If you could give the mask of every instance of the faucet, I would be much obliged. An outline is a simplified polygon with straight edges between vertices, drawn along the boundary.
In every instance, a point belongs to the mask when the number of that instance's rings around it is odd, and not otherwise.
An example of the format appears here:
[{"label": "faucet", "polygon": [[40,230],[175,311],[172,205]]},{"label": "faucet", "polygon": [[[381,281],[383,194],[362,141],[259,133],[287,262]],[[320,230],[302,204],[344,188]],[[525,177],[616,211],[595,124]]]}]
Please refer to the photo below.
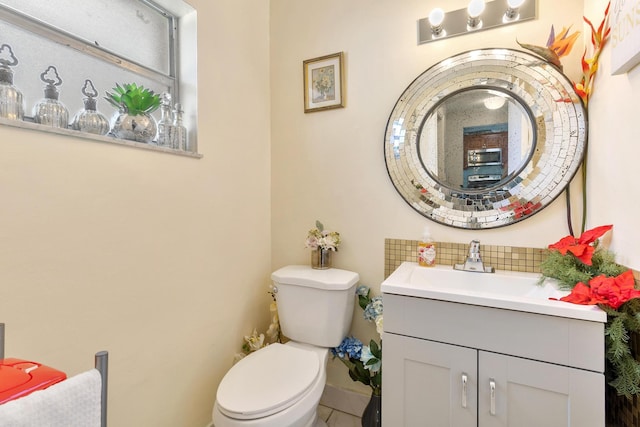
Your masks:
[{"label": "faucet", "polygon": [[480,251],[480,244],[479,240],[471,240],[469,247],[469,252],[467,258],[463,264],[454,264],[453,268],[457,270],[468,271],[473,272],[492,273],[496,272],[495,271],[494,267],[484,266],[481,256]]}]

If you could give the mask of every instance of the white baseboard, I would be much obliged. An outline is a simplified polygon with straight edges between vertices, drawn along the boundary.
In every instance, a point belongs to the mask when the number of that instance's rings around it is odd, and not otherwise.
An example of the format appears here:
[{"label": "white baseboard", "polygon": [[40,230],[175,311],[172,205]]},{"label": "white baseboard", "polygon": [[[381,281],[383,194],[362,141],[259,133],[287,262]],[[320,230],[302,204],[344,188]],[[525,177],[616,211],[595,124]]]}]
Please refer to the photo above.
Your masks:
[{"label": "white baseboard", "polygon": [[361,417],[366,406],[370,399],[371,396],[349,390],[343,389],[327,384],[321,398],[320,404],[330,408],[356,416]]}]

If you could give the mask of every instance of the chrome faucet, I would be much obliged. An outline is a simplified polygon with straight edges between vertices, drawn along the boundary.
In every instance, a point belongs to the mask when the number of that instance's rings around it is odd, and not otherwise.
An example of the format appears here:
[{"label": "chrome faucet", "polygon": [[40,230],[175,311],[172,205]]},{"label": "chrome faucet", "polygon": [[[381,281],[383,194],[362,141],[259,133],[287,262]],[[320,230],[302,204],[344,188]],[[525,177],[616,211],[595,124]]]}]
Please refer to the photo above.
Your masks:
[{"label": "chrome faucet", "polygon": [[469,252],[467,258],[463,264],[454,264],[454,269],[458,270],[474,272],[490,273],[494,273],[495,271],[494,267],[484,266],[481,256],[480,251],[480,244],[479,240],[471,240],[469,247]]}]

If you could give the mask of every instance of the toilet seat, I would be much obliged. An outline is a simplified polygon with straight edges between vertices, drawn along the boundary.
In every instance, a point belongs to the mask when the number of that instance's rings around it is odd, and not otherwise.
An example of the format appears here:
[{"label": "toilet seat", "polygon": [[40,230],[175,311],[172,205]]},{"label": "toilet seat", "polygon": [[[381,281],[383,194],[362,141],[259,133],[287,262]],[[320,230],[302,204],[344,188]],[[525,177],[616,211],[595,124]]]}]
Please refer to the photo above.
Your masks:
[{"label": "toilet seat", "polygon": [[275,343],[251,354],[238,362],[225,376],[219,386],[217,393],[217,403],[221,412],[231,418],[247,420],[269,416],[290,407],[302,398],[312,386],[320,372],[320,361],[317,353],[292,346]]}]

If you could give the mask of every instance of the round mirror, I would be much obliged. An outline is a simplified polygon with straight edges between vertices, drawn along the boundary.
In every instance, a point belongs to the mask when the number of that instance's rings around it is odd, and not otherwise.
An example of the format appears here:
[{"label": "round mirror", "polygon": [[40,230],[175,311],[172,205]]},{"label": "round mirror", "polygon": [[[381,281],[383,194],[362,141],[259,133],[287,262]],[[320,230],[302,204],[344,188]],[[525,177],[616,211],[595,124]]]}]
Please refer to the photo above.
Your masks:
[{"label": "round mirror", "polygon": [[486,49],[459,54],[437,64],[418,77],[403,93],[391,113],[385,134],[385,158],[390,178],[398,191],[411,207],[426,217],[441,223],[460,228],[482,229],[508,225],[528,217],[542,209],[558,196],[573,177],[582,160],[586,138],[586,125],[584,109],[569,80],[557,69],[535,55],[508,49]]}]

